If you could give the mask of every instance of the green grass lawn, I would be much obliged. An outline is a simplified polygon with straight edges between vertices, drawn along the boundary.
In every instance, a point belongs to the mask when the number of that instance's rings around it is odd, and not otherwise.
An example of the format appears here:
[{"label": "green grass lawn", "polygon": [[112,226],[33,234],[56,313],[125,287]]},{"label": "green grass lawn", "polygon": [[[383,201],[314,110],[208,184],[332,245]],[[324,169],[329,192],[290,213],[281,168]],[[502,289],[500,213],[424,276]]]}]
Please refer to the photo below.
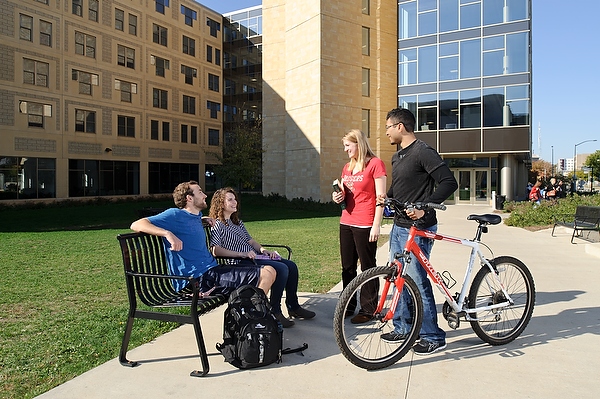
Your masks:
[{"label": "green grass lawn", "polygon": [[[0,206],[0,398],[32,398],[118,355],[128,308],[121,257],[116,234],[128,231],[130,223],[137,218],[137,211],[144,207],[170,207],[173,203],[168,201],[120,202],[94,201],[88,204],[67,203],[61,206],[25,208]],[[285,201],[279,197],[242,196],[242,216],[249,231],[257,241],[266,244],[282,243],[293,247],[293,257],[300,269],[300,292],[326,292],[340,280],[338,232],[339,207],[307,201]],[[173,323],[137,320],[130,347],[138,346],[176,327]]]}]

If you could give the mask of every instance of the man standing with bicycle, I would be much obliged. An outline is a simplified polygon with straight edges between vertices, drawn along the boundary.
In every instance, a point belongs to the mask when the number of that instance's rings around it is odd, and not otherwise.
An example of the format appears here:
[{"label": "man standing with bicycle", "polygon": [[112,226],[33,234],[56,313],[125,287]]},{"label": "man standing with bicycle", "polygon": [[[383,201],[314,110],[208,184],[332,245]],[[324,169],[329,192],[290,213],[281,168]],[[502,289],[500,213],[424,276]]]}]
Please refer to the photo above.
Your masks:
[{"label": "man standing with bicycle", "polygon": [[[435,149],[418,139],[414,135],[415,117],[408,109],[396,108],[388,112],[386,119],[386,133],[392,145],[399,145],[400,149],[392,157],[392,183],[386,195],[401,202],[420,203],[441,203],[457,189],[458,185],[452,173]],[[411,253],[411,262],[406,273],[417,283],[423,302],[424,317],[419,336],[421,340],[412,348],[416,355],[428,355],[446,348],[445,333],[438,325],[436,306],[431,283],[428,279],[425,271]],[[415,224],[419,228],[437,232],[437,217],[434,209],[422,210],[414,209],[396,213],[390,236],[390,261],[394,258],[395,254],[403,251],[411,225]],[[402,306],[398,306],[394,318],[394,331],[380,335],[381,339],[388,342],[397,342],[405,339],[409,331],[403,310],[407,301],[403,293]],[[415,241],[429,259],[434,240],[423,237],[416,237]],[[384,198],[379,198],[378,203],[382,202]]]}]

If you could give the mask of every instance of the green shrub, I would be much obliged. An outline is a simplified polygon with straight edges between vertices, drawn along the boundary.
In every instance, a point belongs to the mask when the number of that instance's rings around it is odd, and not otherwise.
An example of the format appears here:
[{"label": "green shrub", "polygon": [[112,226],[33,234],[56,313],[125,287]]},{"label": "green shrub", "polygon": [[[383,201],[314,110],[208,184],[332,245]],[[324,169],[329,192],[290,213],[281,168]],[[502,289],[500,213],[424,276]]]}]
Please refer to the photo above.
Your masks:
[{"label": "green shrub", "polygon": [[566,198],[562,198],[555,201],[543,201],[539,206],[535,206],[530,202],[507,202],[504,207],[504,211],[509,212],[510,216],[504,220],[507,225],[518,227],[541,226],[553,225],[555,216],[564,215],[570,215],[574,214],[578,205],[600,206],[600,194],[581,196],[576,194]]}]

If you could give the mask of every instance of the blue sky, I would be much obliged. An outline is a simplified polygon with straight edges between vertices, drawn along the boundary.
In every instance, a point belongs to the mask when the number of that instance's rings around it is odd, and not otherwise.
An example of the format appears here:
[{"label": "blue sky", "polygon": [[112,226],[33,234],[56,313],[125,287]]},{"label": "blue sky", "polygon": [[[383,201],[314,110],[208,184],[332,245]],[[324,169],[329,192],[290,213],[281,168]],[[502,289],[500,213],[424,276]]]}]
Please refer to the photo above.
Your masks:
[{"label": "blue sky", "polygon": [[[596,0],[532,0],[533,54],[533,97],[532,138],[533,152],[544,160],[558,162],[558,158],[573,158],[575,144],[591,139],[598,139],[598,141],[581,144],[577,148],[577,154],[590,153],[600,149],[600,127],[598,121],[590,119],[592,115],[600,115],[600,46],[596,38],[599,30],[600,1]],[[220,13],[225,13],[261,4],[262,0],[197,0],[202,4]]]}]

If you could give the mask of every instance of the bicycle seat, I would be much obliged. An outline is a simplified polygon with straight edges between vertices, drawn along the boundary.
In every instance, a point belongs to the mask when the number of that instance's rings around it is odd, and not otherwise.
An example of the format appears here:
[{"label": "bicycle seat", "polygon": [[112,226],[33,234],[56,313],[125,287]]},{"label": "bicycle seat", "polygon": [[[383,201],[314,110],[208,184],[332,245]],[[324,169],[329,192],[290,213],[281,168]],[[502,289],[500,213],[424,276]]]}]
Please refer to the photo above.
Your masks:
[{"label": "bicycle seat", "polygon": [[467,217],[467,220],[474,220],[481,224],[489,224],[494,225],[499,224],[502,220],[502,218],[498,215],[492,214],[476,215],[472,214]]}]

